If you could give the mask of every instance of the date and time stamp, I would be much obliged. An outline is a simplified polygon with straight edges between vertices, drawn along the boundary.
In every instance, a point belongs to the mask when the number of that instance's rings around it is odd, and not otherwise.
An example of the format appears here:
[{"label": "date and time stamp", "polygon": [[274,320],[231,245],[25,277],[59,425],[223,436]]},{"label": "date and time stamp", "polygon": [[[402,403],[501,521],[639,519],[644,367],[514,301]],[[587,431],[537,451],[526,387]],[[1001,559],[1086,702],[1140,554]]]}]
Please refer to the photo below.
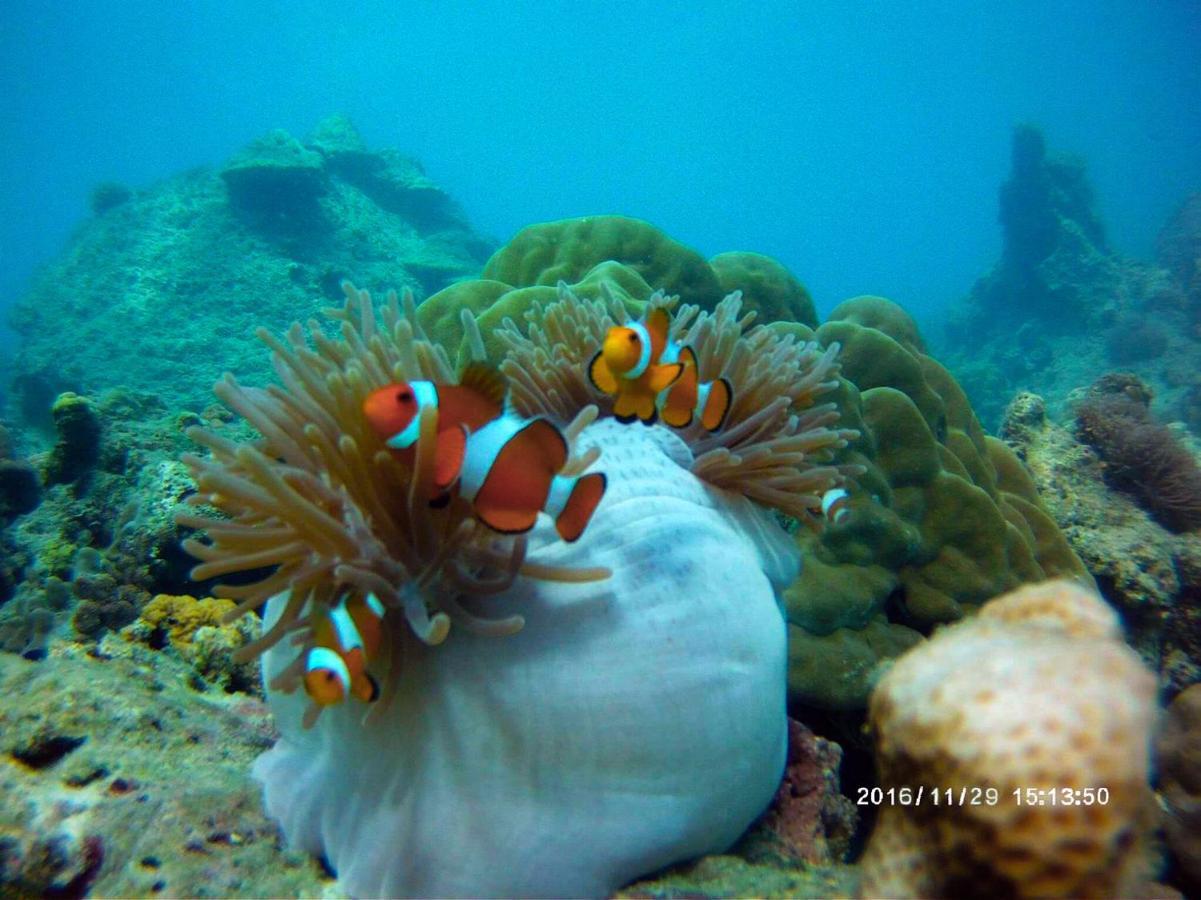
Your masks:
[{"label": "date and time stamp", "polygon": [[1109,788],[1103,787],[1077,788],[1065,787],[1019,787],[1003,791],[994,787],[940,787],[917,785],[897,787],[858,787],[855,800],[858,806],[997,806],[1003,803],[1026,807],[1107,806],[1110,800]]}]

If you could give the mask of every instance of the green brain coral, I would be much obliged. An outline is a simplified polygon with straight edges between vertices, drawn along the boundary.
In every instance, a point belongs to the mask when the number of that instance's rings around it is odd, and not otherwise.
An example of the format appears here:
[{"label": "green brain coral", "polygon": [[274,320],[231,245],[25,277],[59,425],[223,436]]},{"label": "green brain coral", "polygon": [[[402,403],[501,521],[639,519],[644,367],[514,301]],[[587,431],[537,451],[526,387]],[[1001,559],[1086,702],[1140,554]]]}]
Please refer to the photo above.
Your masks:
[{"label": "green brain coral", "polygon": [[697,252],[672,239],[646,221],[620,216],[590,216],[529,225],[490,258],[480,279],[457,282],[427,298],[418,308],[418,321],[429,336],[455,354],[464,336],[459,317],[464,309],[476,317],[488,357],[498,363],[504,352],[492,334],[507,317],[521,324],[528,309],[555,301],[559,281],[566,283],[577,297],[596,300],[605,289],[623,301],[633,318],[641,314],[644,302],[657,290],[681,297],[682,301],[709,310],[727,293],[742,290],[745,311],[755,311],[758,322],[778,322],[788,328],[804,328],[797,336],[809,340],[818,322],[808,290],[784,266],[767,256],[746,252],[721,253],[708,262]]},{"label": "green brain coral", "polygon": [[1084,568],[1044,510],[1022,465],[1003,443],[985,435],[957,382],[940,364],[924,354],[916,325],[898,305],[879,297],[859,297],[838,307],[816,334],[821,343],[841,342],[844,387],[837,399],[844,411],[844,422],[861,429],[861,438],[848,449],[849,459],[867,467],[852,495],[849,516],[820,535],[805,533],[798,537],[805,559],[801,576],[785,592],[790,644],[789,696],[796,702],[833,709],[862,709],[880,661],[894,657],[939,625],[970,615],[982,602],[1021,583],[1059,575],[1086,576]]}]

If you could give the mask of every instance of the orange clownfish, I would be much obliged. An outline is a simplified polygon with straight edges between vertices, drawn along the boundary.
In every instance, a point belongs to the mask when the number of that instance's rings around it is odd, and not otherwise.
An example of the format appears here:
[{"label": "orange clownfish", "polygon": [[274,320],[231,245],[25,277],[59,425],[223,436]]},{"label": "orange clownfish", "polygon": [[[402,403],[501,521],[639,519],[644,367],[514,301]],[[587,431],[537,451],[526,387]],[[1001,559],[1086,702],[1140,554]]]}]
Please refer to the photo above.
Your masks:
[{"label": "orange clownfish", "polygon": [[455,480],[463,463],[467,433],[474,431],[501,414],[504,408],[505,386],[501,376],[489,366],[473,362],[464,369],[459,384],[438,384],[428,381],[399,382],[373,391],[363,402],[364,414],[375,432],[408,465],[413,465],[421,410],[428,407],[438,411],[434,480],[435,494],[442,494]]},{"label": "orange clownfish", "polygon": [[615,395],[614,416],[624,424],[639,420],[646,424],[653,424],[658,416],[657,398],[659,394],[676,383],[683,373],[685,365],[678,361],[663,363],[661,357],[668,344],[669,314],[661,306],[648,311],[643,322],[632,322],[610,328],[600,349],[588,366],[588,375],[593,385],[604,394]]},{"label": "orange clownfish", "polygon": [[459,480],[459,495],[472,503],[476,516],[492,529],[504,533],[523,533],[533,528],[540,510],[551,517],[561,538],[569,542],[577,540],[588,524],[606,489],[606,477],[599,472],[571,478],[559,474],[568,459],[568,445],[560,430],[545,418],[521,419],[506,413],[467,436],[465,456]]},{"label": "orange clownfish", "polygon": [[384,607],[374,594],[353,596],[318,614],[313,626],[314,643],[306,653],[304,676],[305,691],[318,707],[334,705],[352,695],[365,702],[371,702],[378,698],[379,689],[375,680],[367,671],[367,665],[379,650],[383,632]]},{"label": "orange clownfish", "polygon": [[724,424],[732,403],[733,394],[732,387],[727,379],[719,378],[712,382],[700,383],[698,366],[695,353],[689,345],[681,346],[670,340],[662,356],[663,363],[680,362],[684,367],[679,379],[659,399],[658,405],[664,422],[672,427],[685,428],[692,424],[694,417],[699,419],[703,427],[710,432],[718,431]]}]

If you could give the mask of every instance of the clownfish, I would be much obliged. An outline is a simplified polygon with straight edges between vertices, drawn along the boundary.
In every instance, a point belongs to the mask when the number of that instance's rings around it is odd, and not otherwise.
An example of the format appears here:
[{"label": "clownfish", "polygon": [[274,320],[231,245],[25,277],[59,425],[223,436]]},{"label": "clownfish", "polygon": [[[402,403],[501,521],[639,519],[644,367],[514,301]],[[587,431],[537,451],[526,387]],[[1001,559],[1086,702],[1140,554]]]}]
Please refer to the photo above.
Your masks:
[{"label": "clownfish", "polygon": [[606,489],[606,475],[595,473],[574,477],[558,475],[568,460],[568,445],[560,430],[545,418],[523,419],[506,413],[466,436],[466,449],[459,482],[459,495],[472,503],[476,517],[495,531],[512,534],[525,532],[533,528],[540,510],[551,517],[561,538],[569,543],[578,539],[588,524]]},{"label": "clownfish", "polygon": [[657,307],[648,312],[643,321],[610,328],[600,349],[590,362],[588,368],[589,379],[596,389],[607,395],[615,395],[614,416],[624,424],[639,420],[646,424],[653,424],[658,416],[657,399],[660,393],[674,385],[684,372],[684,364],[678,361],[662,362],[661,357],[668,344],[669,315],[665,309]]},{"label": "clownfish", "polygon": [[379,697],[379,685],[367,670],[367,665],[379,650],[383,632],[384,607],[373,593],[365,596],[355,595],[319,613],[313,625],[313,642],[306,654],[303,680],[305,691],[318,707],[334,705],[352,695],[365,702],[372,702]]},{"label": "clownfish", "polygon": [[694,417],[699,419],[703,427],[710,432],[718,431],[724,424],[732,403],[733,391],[730,382],[724,378],[704,383],[699,383],[699,369],[695,353],[689,345],[681,346],[670,340],[662,356],[663,363],[680,362],[685,367],[679,378],[659,400],[659,407],[664,423],[676,428],[685,428],[692,424]]},{"label": "clownfish", "polygon": [[412,467],[419,430],[419,414],[425,407],[438,410],[437,432],[433,489],[435,496],[443,494],[457,478],[464,459],[467,433],[475,431],[502,413],[505,401],[505,385],[499,373],[487,365],[474,363],[465,367],[458,384],[438,384],[427,380],[395,383],[374,391],[363,401],[363,412],[375,432],[402,461]]},{"label": "clownfish", "polygon": [[850,513],[849,506],[850,495],[843,487],[828,489],[821,497],[821,513],[830,524],[837,524]]}]

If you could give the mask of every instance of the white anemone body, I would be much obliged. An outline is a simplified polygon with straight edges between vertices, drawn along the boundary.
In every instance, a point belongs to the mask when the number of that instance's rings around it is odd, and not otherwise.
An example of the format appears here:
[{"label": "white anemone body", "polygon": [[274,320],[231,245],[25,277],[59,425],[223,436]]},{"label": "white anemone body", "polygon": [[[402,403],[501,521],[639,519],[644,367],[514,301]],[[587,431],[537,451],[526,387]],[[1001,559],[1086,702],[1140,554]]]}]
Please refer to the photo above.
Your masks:
[{"label": "white anemone body", "polygon": [[[291,845],[326,856],[344,888],[357,896],[595,896],[673,862],[726,849],[770,801],[783,769],[786,747],[786,637],[775,593],[793,579],[798,563],[793,544],[765,511],[703,484],[681,466],[689,451],[666,429],[605,421],[590,427],[580,440],[600,443],[609,488],[584,536],[575,545],[560,542],[547,522],[541,522],[531,541],[533,559],[556,566],[610,566],[612,578],[587,585],[521,580],[500,598],[482,599],[472,608],[490,616],[521,614],[527,624],[516,636],[487,638],[456,627],[442,646],[421,648],[404,662],[401,690],[383,716],[363,725],[363,705],[353,700],[325,711],[311,731],[301,729],[304,694],[269,696],[282,738],[255,763],[270,814],[278,818]],[[285,641],[265,655],[264,676],[268,681],[295,657]]]}]

